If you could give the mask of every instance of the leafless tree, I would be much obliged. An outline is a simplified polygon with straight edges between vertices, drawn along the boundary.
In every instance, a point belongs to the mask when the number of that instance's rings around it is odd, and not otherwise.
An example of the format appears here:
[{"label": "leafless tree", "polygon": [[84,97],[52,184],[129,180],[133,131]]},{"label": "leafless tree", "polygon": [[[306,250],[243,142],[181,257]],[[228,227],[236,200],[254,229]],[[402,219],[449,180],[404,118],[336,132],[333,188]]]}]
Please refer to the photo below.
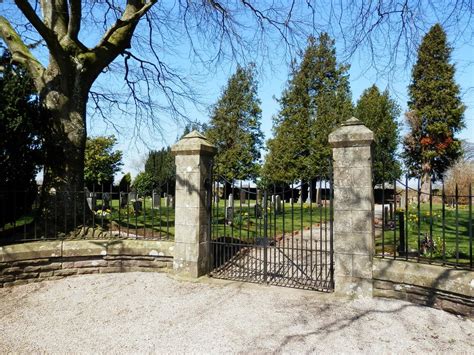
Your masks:
[{"label": "leafless tree", "polygon": [[[205,0],[197,1],[183,0],[169,1],[147,0],[53,0],[15,0],[14,4],[6,5],[0,17],[0,36],[8,47],[15,61],[25,66],[31,75],[44,106],[49,110],[51,117],[45,130],[46,163],[43,186],[46,191],[53,187],[57,193],[72,191],[83,185],[84,150],[86,135],[86,114],[88,99],[97,112],[107,118],[103,110],[108,105],[126,113],[131,109],[137,120],[146,119],[160,110],[180,116],[183,101],[193,99],[193,92],[185,73],[180,72],[169,59],[178,51],[187,48],[192,52],[191,60],[210,65],[225,59],[246,60],[253,53],[265,54],[274,45],[283,45],[290,52],[298,39],[304,37],[305,22],[300,9],[296,9],[296,1],[223,1]],[[92,85],[103,72],[110,73],[110,81],[98,88]],[[118,80],[123,80],[126,90],[114,94],[109,88],[119,86]],[[31,50],[37,45],[44,45],[46,50]]]},{"label": "leafless tree", "polygon": [[410,68],[416,58],[416,53],[422,37],[435,23],[440,23],[449,35],[451,44],[460,45],[474,45],[474,30],[472,18],[474,14],[474,2],[469,0],[377,0],[354,1],[338,0],[329,7],[328,14],[328,25],[336,38],[341,38],[344,45],[344,54],[346,59],[353,58],[360,53],[364,59],[365,68],[374,67],[380,75],[388,75],[396,79],[400,69]]},{"label": "leafless tree", "polygon": [[[43,185],[46,191],[53,186],[58,192],[71,191],[83,185],[83,161],[86,136],[86,117],[87,107],[117,125],[106,110],[111,108],[125,114],[132,114],[137,123],[144,121],[158,124],[157,117],[164,112],[177,116],[184,116],[183,109],[186,102],[197,99],[190,76],[194,71],[179,66],[173,58],[181,56],[189,59],[189,67],[199,71],[225,61],[251,62],[261,58],[272,58],[275,52],[291,55],[310,33],[325,31],[343,40],[346,58],[352,58],[359,51],[369,51],[373,66],[397,64],[400,53],[409,58],[423,33],[435,19],[447,27],[456,28],[458,35],[472,39],[472,1],[413,0],[321,1],[301,0],[55,0],[14,0],[13,3],[1,3],[0,36],[12,53],[13,60],[25,66],[33,78],[43,104],[50,111],[51,117],[45,130],[46,165]],[[107,81],[97,81],[98,76],[107,76]],[[116,90],[122,85],[125,90]]]},{"label": "leafless tree", "polygon": [[474,143],[472,142],[467,141],[463,141],[462,145],[463,153],[463,154],[461,159],[472,164],[474,164]]},{"label": "leafless tree", "polygon": [[458,200],[460,204],[469,204],[469,195],[472,195],[472,186],[474,183],[474,145],[472,142],[464,141],[462,143],[463,155],[446,173],[444,178],[445,182],[445,191],[447,195],[449,195],[448,201],[453,201],[457,190]]}]

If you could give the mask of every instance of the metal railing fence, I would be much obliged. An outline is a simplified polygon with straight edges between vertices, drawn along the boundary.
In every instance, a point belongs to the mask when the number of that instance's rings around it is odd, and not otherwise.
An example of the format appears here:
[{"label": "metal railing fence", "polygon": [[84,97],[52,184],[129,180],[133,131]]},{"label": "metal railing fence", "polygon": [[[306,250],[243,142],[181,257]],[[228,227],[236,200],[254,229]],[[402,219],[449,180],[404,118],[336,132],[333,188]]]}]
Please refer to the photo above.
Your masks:
[{"label": "metal railing fence", "polygon": [[103,186],[71,192],[50,192],[47,197],[41,195],[41,191],[36,194],[29,191],[0,191],[0,244],[38,240],[110,238],[133,239],[174,240],[174,191],[170,191],[170,184],[167,183],[151,193],[142,195],[133,190],[121,191],[112,186]]},{"label": "metal railing fence", "polygon": [[466,185],[461,193],[458,185],[454,185],[454,191],[448,191],[444,182],[434,185],[431,181],[426,191],[422,191],[421,180],[406,177],[402,180],[394,180],[389,189],[390,193],[386,194],[388,184],[382,184],[382,204],[376,204],[375,237],[376,257],[389,258],[445,265],[460,268],[473,269],[473,216],[472,209],[473,201],[472,184]]}]

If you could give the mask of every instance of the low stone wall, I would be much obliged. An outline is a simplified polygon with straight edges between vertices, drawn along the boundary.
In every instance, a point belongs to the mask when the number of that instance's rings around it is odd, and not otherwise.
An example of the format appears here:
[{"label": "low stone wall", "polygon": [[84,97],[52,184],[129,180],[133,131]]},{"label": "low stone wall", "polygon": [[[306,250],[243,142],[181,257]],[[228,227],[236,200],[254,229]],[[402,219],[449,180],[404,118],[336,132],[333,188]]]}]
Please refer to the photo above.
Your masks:
[{"label": "low stone wall", "polygon": [[99,240],[71,241],[48,241],[9,245],[0,247],[0,287],[4,287],[46,280],[58,279],[66,276],[82,274],[141,271],[162,272],[171,271],[173,266],[174,242],[129,240]]},{"label": "low stone wall", "polygon": [[373,263],[374,296],[388,297],[406,300],[414,303],[426,305],[453,313],[465,315],[469,317],[474,317],[474,271],[462,270],[441,266],[417,263],[408,261],[374,258]]}]

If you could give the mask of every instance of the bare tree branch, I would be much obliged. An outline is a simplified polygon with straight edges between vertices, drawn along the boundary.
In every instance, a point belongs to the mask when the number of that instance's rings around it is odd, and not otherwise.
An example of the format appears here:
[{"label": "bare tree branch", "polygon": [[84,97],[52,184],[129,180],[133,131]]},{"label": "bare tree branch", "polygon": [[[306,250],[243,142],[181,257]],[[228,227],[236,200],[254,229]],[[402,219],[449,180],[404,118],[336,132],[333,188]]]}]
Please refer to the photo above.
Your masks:
[{"label": "bare tree branch", "polygon": [[78,41],[78,35],[80,31],[81,27],[82,8],[81,4],[81,0],[69,0],[69,20],[67,34],[70,39],[74,41]]},{"label": "bare tree branch", "polygon": [[[364,69],[376,68],[378,75],[395,75],[398,66],[408,67],[423,33],[437,20],[464,40],[473,38],[471,18],[474,10],[472,0],[458,0],[450,2],[439,0],[369,0],[365,1],[331,0],[312,1],[308,0],[176,0],[171,2],[154,0],[93,0],[89,1],[71,0],[14,0],[28,21],[13,12],[9,15],[16,19],[11,24],[25,43],[38,41],[38,36],[44,39],[51,55],[63,58],[67,61],[61,70],[69,75],[76,75],[76,82],[86,90],[92,86],[99,75],[125,84],[106,86],[104,95],[98,95],[99,89],[94,85],[94,96],[90,102],[92,106],[102,103],[120,115],[128,113],[141,122],[149,122],[152,126],[164,112],[169,117],[182,119],[187,117],[185,107],[198,101],[196,77],[188,72],[207,73],[216,71],[216,65],[224,63],[232,65],[256,62],[258,66],[268,68],[271,61],[289,60],[305,45],[307,36],[325,30],[338,40],[338,51],[346,62],[360,56]],[[78,40],[86,28],[89,50]],[[116,93],[115,102],[111,101],[113,89]],[[51,76],[56,72],[48,67],[47,71]],[[92,113],[102,116],[99,110],[93,109]],[[56,45],[61,54],[57,56],[54,49]],[[64,23],[68,32],[63,34]]]},{"label": "bare tree branch", "polygon": [[[138,1],[128,0],[125,10],[121,18],[116,21],[107,31],[102,38],[100,42],[97,46],[98,47],[106,45],[108,43],[115,43],[123,37],[123,33],[128,30],[123,30],[123,28],[134,24],[142,18],[156,2],[158,0],[151,0],[147,3],[143,5],[139,5],[143,1]],[[117,36],[117,32],[120,32],[121,34]]]},{"label": "bare tree branch", "polygon": [[61,39],[67,35],[68,30],[69,16],[67,0],[55,0],[55,6],[52,13],[51,22],[52,28],[58,39]]},{"label": "bare tree branch", "polygon": [[29,3],[28,0],[15,0],[15,3],[22,12],[27,19],[45,41],[49,48],[51,52],[53,52],[60,49],[59,43],[57,38],[51,28],[48,27],[39,17]]},{"label": "bare tree branch", "polygon": [[339,24],[332,36],[343,38],[344,44],[343,52],[345,61],[352,59],[355,53],[363,53],[371,58],[371,67],[376,69],[380,75],[392,75],[396,70],[409,68],[413,63],[420,40],[433,24],[438,22],[447,30],[454,39],[453,44],[462,45],[461,40],[471,43],[474,33],[472,19],[474,8],[472,0],[443,1],[439,0],[413,0],[391,1],[374,0],[355,2],[344,0],[339,0],[335,6],[331,6],[332,11],[329,15],[328,22]]}]

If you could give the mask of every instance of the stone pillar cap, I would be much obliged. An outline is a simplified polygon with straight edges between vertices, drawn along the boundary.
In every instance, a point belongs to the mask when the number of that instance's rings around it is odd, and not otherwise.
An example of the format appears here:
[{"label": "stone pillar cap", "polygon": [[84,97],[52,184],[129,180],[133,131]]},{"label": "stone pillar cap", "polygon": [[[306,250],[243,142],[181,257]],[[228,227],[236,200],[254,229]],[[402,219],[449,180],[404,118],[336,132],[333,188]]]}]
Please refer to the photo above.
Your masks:
[{"label": "stone pillar cap", "polygon": [[171,152],[175,155],[185,155],[198,154],[215,155],[217,152],[217,148],[213,144],[208,141],[206,137],[194,129],[193,131],[186,135],[171,148]]},{"label": "stone pillar cap", "polygon": [[352,117],[346,121],[339,127],[330,134],[328,138],[329,143],[334,147],[355,146],[364,146],[372,144],[374,140],[374,133],[364,125],[361,121],[354,117]]}]

